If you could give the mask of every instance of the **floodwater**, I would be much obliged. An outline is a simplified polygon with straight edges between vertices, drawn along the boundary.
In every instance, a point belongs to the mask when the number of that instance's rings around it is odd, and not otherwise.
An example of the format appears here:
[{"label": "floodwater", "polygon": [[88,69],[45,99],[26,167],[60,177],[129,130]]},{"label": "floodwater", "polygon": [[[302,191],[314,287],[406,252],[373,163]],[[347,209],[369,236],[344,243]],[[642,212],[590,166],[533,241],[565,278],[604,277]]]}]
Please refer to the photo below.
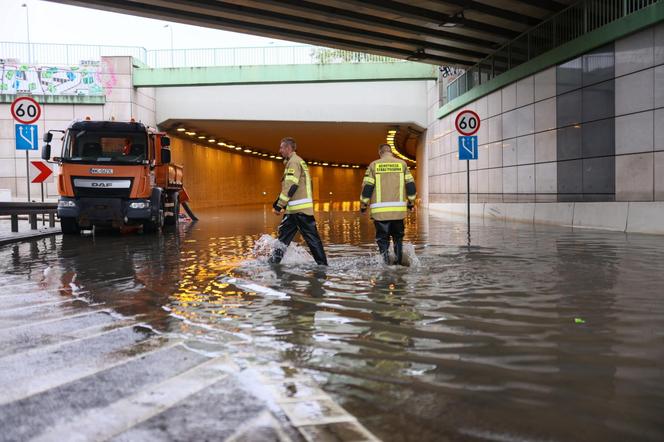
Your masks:
[{"label": "floodwater", "polygon": [[279,220],[265,207],[200,211],[201,221],[158,236],[122,234],[49,238],[0,248],[1,281],[36,280],[44,287],[59,287],[62,297],[78,293],[123,315],[136,315],[160,332],[184,338],[190,347],[203,352],[227,352],[252,363],[275,362],[305,372],[319,381],[322,387],[378,437],[387,441],[494,440],[664,440],[664,237],[504,223],[472,224],[469,246],[464,220],[444,220],[421,212],[408,218],[406,242],[410,267],[385,267],[376,256],[372,224],[349,203],[327,205],[316,215],[331,266],[319,269],[301,246],[291,247],[282,265],[272,267],[265,262],[273,241],[263,235],[274,233]]}]

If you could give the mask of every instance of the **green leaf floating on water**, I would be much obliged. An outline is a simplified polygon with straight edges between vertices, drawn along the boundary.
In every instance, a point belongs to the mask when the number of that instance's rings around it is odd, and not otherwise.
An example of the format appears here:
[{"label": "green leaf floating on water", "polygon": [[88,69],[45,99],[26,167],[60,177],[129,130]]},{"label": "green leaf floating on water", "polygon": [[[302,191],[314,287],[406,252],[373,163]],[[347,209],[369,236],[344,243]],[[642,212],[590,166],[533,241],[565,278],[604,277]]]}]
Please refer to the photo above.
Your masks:
[{"label": "green leaf floating on water", "polygon": [[574,322],[577,324],[585,324],[585,320],[581,318],[574,318]]}]

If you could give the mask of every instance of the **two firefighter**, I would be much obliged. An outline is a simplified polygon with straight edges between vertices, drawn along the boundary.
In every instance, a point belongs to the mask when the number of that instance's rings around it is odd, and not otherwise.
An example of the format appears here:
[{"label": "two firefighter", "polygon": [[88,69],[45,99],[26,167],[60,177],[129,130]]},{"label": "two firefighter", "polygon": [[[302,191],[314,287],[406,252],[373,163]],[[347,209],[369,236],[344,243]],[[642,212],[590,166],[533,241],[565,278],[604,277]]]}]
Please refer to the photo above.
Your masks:
[{"label": "two firefighter", "polygon": [[[379,251],[386,263],[389,263],[389,247],[391,238],[394,245],[395,264],[402,264],[404,227],[404,221],[407,211],[413,209],[416,196],[414,179],[406,163],[392,155],[390,145],[384,144],[379,147],[379,159],[370,164],[364,177],[360,200],[362,213],[369,211],[374,223]],[[279,151],[286,165],[281,183],[281,192],[273,205],[273,212],[278,215],[284,214],[278,229],[279,245],[275,248],[269,261],[274,264],[282,261],[286,249],[299,230],[318,265],[327,265],[327,260],[313,214],[313,201],[310,175],[306,162],[296,154],[297,144],[293,138],[288,137],[281,140]]]}]

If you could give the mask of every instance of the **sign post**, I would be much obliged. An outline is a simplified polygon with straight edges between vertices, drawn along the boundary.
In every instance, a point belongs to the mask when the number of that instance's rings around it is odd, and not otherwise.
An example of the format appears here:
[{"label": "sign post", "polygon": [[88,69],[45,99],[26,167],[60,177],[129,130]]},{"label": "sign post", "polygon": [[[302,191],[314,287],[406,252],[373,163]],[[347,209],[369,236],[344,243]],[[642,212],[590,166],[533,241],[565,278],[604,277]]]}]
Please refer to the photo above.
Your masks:
[{"label": "sign post", "polygon": [[470,160],[478,160],[478,137],[475,135],[479,129],[480,125],[480,119],[478,114],[470,110],[463,110],[457,116],[455,122],[455,127],[460,136],[458,137],[459,151],[459,160],[466,160],[467,184],[467,216],[468,234],[470,239],[470,171],[469,166]]},{"label": "sign post", "polygon": [[26,153],[26,167],[27,195],[28,203],[30,200],[30,182],[29,177],[30,173],[29,158],[29,151],[37,151],[39,146],[38,127],[35,123],[41,117],[41,107],[32,97],[23,96],[15,99],[11,104],[10,109],[12,116],[19,124],[15,124],[15,134],[16,150],[24,150]]}]

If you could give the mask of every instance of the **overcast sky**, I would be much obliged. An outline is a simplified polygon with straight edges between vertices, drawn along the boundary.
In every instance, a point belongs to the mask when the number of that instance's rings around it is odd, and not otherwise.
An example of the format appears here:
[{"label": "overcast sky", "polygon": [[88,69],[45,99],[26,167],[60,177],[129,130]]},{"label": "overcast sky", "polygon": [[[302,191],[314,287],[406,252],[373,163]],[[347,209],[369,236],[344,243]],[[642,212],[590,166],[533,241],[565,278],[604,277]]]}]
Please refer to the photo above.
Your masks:
[{"label": "overcast sky", "polygon": [[[28,7],[30,38],[31,43],[66,43],[138,46],[148,49],[170,49],[170,30],[164,27],[168,22],[65,5],[38,0],[0,0],[2,4],[0,11],[0,42],[13,41],[25,42],[27,38],[26,9],[20,6],[25,3]],[[173,28],[174,48],[232,47],[282,45],[298,44],[260,37],[180,24],[169,23]]]}]

